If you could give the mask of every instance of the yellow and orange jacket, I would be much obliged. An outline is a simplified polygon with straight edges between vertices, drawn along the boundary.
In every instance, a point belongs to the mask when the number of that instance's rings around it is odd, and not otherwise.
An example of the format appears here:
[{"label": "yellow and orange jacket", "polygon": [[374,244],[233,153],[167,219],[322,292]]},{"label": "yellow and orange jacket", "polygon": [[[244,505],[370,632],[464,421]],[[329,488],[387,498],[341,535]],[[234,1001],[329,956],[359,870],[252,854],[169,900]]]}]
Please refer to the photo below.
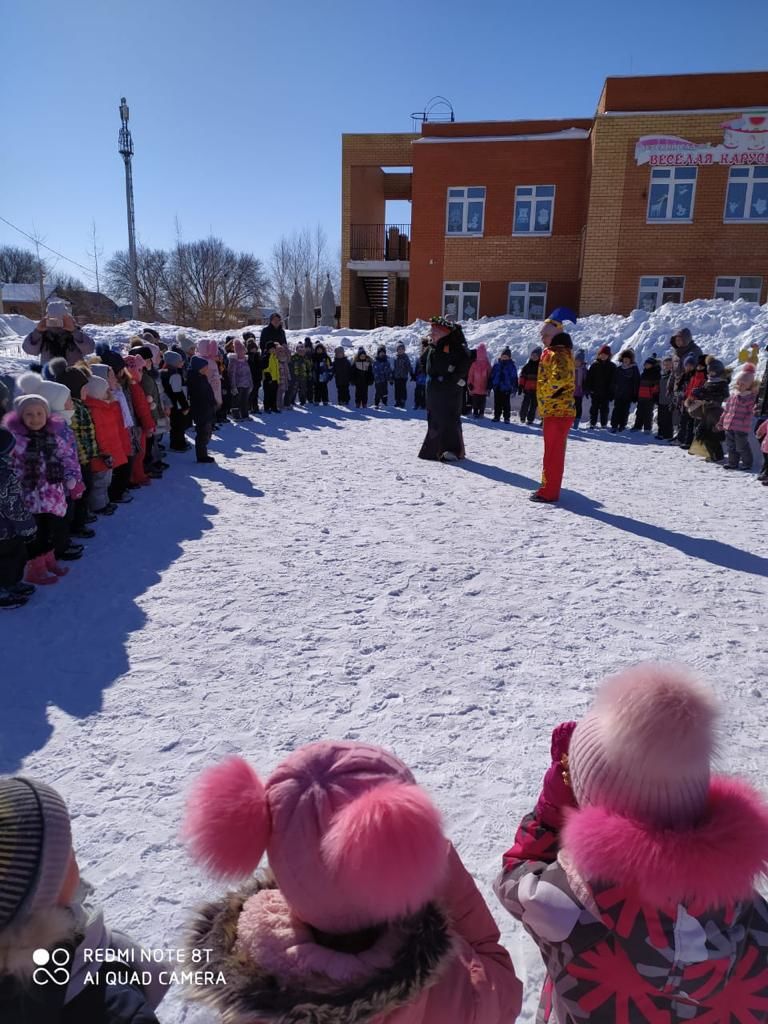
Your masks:
[{"label": "yellow and orange jacket", "polygon": [[536,392],[539,412],[542,417],[575,417],[574,388],[574,359],[571,351],[563,348],[545,348],[540,358]]}]

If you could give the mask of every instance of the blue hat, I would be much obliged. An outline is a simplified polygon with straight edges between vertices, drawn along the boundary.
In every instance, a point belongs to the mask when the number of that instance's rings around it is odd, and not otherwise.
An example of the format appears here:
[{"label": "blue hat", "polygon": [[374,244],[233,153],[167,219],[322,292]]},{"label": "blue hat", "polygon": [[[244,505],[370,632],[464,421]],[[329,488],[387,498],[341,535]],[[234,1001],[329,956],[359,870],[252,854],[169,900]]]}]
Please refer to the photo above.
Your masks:
[{"label": "blue hat", "polygon": [[575,324],[577,321],[577,316],[569,307],[558,307],[550,313],[545,322],[554,324],[561,327],[565,321],[569,321]]},{"label": "blue hat", "polygon": [[208,367],[208,360],[199,356],[193,356],[190,361],[189,366],[190,371],[198,372]]}]

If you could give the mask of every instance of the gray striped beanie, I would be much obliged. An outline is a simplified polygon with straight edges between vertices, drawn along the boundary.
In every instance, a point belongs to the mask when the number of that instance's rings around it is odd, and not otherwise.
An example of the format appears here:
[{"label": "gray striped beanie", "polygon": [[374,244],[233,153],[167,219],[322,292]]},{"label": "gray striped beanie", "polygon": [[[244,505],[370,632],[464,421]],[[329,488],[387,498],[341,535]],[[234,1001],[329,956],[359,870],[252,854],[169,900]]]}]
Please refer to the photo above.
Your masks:
[{"label": "gray striped beanie", "polygon": [[49,786],[29,779],[16,777],[0,779],[0,929],[21,920],[42,908],[55,906],[67,873],[72,847],[71,828],[67,808],[59,794]]}]

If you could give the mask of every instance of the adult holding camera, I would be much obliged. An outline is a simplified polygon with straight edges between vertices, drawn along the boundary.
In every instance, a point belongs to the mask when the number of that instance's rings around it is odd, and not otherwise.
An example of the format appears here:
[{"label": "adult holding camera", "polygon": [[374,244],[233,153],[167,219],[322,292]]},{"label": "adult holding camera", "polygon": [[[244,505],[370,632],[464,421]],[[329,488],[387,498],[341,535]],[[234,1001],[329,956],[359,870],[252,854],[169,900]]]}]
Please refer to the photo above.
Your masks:
[{"label": "adult holding camera", "polygon": [[440,316],[431,318],[431,346],[426,359],[427,376],[426,401],[428,428],[419,455],[423,460],[454,461],[464,458],[465,452],[461,421],[463,393],[470,361],[466,339],[459,325]]},{"label": "adult holding camera", "polygon": [[59,299],[50,299],[47,305],[46,315],[25,339],[22,346],[24,353],[37,357],[43,365],[57,357],[65,358],[70,367],[86,356],[94,351],[94,341],[78,327],[69,312],[66,303]]}]

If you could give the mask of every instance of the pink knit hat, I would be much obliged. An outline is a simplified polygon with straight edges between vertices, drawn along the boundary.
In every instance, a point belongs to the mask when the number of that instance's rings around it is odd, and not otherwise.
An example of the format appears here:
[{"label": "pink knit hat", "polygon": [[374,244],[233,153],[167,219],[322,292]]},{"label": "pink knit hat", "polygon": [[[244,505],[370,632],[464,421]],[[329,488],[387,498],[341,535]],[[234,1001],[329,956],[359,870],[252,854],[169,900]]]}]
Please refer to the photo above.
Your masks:
[{"label": "pink knit hat", "polygon": [[603,682],[593,707],[573,732],[569,749],[569,769],[572,788],[579,806],[596,805],[657,827],[687,827],[703,814],[708,798],[711,760],[715,747],[714,726],[718,708],[713,694],[678,666],[661,663],[643,663]]},{"label": "pink knit hat", "polygon": [[235,339],[234,344],[234,350],[237,356],[241,358],[245,357],[246,353],[246,349],[244,343],[239,339]]},{"label": "pink knit hat", "polygon": [[194,857],[219,876],[232,879],[252,874],[266,851],[275,880],[297,918],[322,930],[337,933],[357,930],[414,912],[433,899],[446,869],[449,846],[442,831],[439,813],[403,763],[382,748],[354,742],[326,741],[308,745],[291,754],[263,784],[246,762],[236,757],[202,773],[189,798],[184,831]]}]

